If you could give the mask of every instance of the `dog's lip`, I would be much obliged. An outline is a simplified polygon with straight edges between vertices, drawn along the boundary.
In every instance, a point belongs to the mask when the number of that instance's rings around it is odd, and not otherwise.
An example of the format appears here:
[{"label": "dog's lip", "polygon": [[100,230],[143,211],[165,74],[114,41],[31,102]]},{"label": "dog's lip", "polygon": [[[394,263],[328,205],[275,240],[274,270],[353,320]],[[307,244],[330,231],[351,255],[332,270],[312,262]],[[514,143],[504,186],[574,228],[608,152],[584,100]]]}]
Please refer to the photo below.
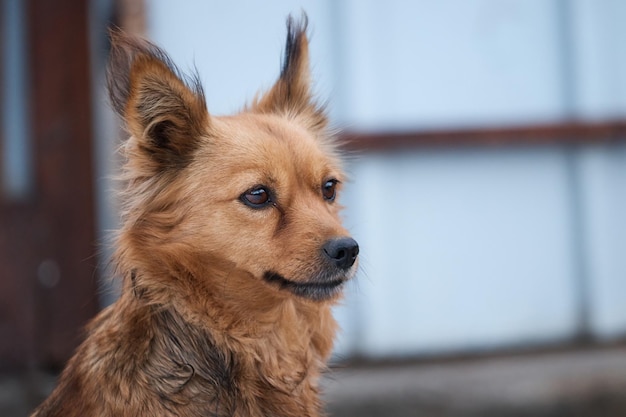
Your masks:
[{"label": "dog's lip", "polygon": [[274,272],[265,272],[264,277],[265,281],[278,285],[281,289],[285,289],[289,290],[297,295],[317,300],[330,299],[347,280],[346,276],[332,277],[324,277],[321,279],[306,281],[302,282],[290,280],[278,273]]}]

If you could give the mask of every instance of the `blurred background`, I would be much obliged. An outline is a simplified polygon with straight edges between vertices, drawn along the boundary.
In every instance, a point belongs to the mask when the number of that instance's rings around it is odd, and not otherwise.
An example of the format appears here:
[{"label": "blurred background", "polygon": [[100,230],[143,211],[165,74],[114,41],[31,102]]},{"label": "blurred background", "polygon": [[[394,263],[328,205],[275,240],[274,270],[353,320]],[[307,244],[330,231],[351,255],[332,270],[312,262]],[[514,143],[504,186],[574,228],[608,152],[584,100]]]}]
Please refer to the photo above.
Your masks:
[{"label": "blurred background", "polygon": [[305,0],[246,1],[160,0],[0,0],[0,416],[26,415],[51,389],[56,374],[81,339],[81,328],[97,311],[115,300],[116,286],[107,270],[110,249],[107,239],[119,222],[112,178],[118,166],[119,125],[108,106],[102,82],[108,47],[106,29],[111,23],[156,41],[184,71],[198,69],[212,114],[234,113],[260,89],[269,87],[278,76],[287,15],[306,11],[310,21],[312,70],[317,94],[328,101],[332,124],[342,130],[351,180],[343,197],[345,222],[361,245],[360,273],[335,313],[342,327],[329,376],[324,383],[330,413],[339,416],[626,416],[626,95],[626,2],[619,0]]}]

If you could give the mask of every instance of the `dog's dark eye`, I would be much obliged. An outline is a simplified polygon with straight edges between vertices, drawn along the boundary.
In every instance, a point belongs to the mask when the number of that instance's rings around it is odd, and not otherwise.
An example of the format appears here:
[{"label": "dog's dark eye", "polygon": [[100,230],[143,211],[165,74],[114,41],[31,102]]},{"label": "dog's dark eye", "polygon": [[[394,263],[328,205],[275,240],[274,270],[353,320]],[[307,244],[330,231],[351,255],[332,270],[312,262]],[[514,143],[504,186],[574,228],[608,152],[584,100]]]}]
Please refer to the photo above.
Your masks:
[{"label": "dog's dark eye", "polygon": [[333,202],[336,196],[336,186],[338,182],[338,181],[334,179],[329,179],[331,180],[326,181],[322,187],[322,193],[325,200]]},{"label": "dog's dark eye", "polygon": [[247,191],[241,195],[241,200],[247,205],[253,208],[262,208],[272,203],[269,192],[263,186],[258,186]]}]

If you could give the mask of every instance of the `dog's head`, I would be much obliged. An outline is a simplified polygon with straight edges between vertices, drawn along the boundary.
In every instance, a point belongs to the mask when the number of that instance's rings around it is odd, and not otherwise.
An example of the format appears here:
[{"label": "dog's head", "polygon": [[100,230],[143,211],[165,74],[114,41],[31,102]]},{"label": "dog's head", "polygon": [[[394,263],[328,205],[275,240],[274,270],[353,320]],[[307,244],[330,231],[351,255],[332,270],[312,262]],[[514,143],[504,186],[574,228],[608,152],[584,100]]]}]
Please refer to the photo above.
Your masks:
[{"label": "dog's head", "polygon": [[332,300],[339,294],[343,283],[354,275],[359,247],[340,223],[338,195],[345,179],[333,139],[329,133],[323,108],[314,101],[310,87],[306,22],[295,23],[290,18],[284,61],[279,78],[269,91],[259,96],[239,114],[216,118],[208,113],[203,92],[197,78],[184,78],[163,51],[148,42],[130,38],[113,31],[108,83],[113,107],[124,120],[131,137],[125,144],[126,164],[125,222],[120,238],[122,257],[132,257],[132,261],[164,266],[170,270],[181,268],[197,276],[202,271],[217,271],[225,282],[231,277],[245,278],[250,286],[282,296],[294,295],[312,300]]}]

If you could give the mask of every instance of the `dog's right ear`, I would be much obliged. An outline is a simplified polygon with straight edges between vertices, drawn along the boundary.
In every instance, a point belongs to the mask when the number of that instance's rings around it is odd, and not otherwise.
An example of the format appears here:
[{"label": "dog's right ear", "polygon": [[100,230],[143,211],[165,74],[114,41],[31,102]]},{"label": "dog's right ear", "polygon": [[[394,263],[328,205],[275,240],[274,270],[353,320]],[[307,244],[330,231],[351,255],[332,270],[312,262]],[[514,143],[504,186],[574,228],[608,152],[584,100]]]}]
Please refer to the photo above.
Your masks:
[{"label": "dog's right ear", "polygon": [[305,13],[299,21],[290,16],[287,20],[287,36],[281,73],[278,79],[269,91],[254,100],[251,107],[254,112],[284,114],[290,116],[303,116],[310,128],[321,130],[327,126],[328,122],[323,106],[318,104],[311,93],[309,59],[309,44],[307,35],[308,18]]},{"label": "dog's right ear", "polygon": [[147,41],[128,36],[118,29],[110,29],[111,50],[107,76],[108,91],[113,108],[125,120],[128,132],[137,139],[140,149],[161,166],[171,166],[181,164],[198,143],[198,137],[204,133],[208,127],[209,119],[203,92],[197,77],[184,78],[164,51]]}]

